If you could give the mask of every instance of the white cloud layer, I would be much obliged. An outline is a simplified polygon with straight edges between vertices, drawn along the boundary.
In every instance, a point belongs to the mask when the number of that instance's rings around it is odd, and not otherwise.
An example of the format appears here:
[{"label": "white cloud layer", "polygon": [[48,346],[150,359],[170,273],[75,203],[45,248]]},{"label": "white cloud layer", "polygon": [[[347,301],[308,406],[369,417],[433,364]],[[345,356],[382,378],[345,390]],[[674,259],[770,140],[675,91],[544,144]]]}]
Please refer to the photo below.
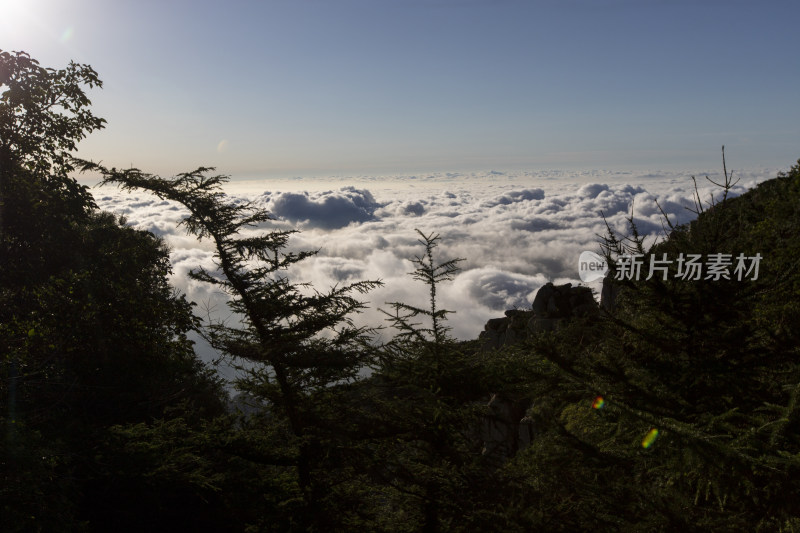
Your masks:
[{"label": "white cloud layer", "polygon": [[[611,227],[625,232],[627,217],[632,213],[640,231],[654,240],[663,233],[663,220],[657,202],[675,225],[692,220],[694,186],[690,174],[654,173],[643,175],[597,171],[575,173],[551,172],[506,174],[500,172],[378,178],[369,177],[228,183],[229,195],[268,208],[277,218],[272,227],[301,229],[290,243],[292,249],[320,250],[318,255],[301,263],[290,273],[295,281],[311,282],[318,290],[360,280],[381,280],[385,285],[368,295],[370,309],[358,317],[357,322],[374,326],[386,324],[378,308],[389,309],[385,302],[400,301],[423,307],[427,300],[426,288],[407,274],[414,268],[409,260],[422,252],[415,229],[441,235],[437,259],[464,258],[455,280],[440,287],[440,307],[457,312],[450,319],[456,338],[476,338],[489,318],[500,316],[507,309],[529,307],[537,289],[548,281],[580,283],[576,266],[582,250],[599,251],[599,235],[606,233],[603,215]],[[126,216],[130,224],[164,238],[170,247],[174,271],[172,283],[199,304],[198,313],[209,307],[216,316],[225,317],[224,297],[209,287],[187,278],[188,271],[199,266],[214,270],[212,246],[186,235],[178,224],[186,212],[181,207],[143,193],[124,193],[108,187],[94,191],[100,208]],[[735,195],[775,175],[777,170],[740,173]],[[706,200],[715,188],[703,180],[698,180],[701,197]],[[589,285],[599,292],[599,281]]]}]

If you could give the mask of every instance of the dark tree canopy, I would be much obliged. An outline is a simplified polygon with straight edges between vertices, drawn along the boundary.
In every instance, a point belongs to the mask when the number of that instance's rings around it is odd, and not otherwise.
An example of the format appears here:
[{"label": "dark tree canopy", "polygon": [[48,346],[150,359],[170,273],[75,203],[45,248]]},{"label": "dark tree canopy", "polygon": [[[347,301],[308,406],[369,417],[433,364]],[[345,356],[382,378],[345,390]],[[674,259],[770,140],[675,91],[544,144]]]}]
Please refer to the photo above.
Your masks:
[{"label": "dark tree canopy", "polygon": [[[126,504],[114,485],[105,485],[112,475],[96,457],[109,454],[116,445],[109,437],[113,425],[151,422],[159,418],[181,416],[194,421],[221,413],[223,407],[219,380],[197,360],[187,334],[196,324],[191,305],[168,284],[171,265],[165,245],[150,233],[134,230],[112,215],[98,212],[88,189],[69,176],[74,160],[71,152],[86,134],[101,127],[104,121],[92,115],[84,89],[101,85],[91,67],[71,63],[65,70],[44,69],[24,53],[0,52],[0,313],[0,424],[3,436],[0,466],[4,482],[0,490],[4,530],[16,531],[80,529],[83,521],[96,522],[98,508],[111,504],[121,510]],[[105,530],[101,520],[91,526]]]},{"label": "dark tree canopy", "polygon": [[[105,122],[92,114],[85,90],[102,85],[91,67],[72,63],[62,70],[45,69],[23,52],[0,52],[0,477],[0,527],[5,531],[765,531],[800,530],[800,352],[800,237],[800,165],[738,198],[731,198],[728,170],[720,199],[707,207],[698,197],[696,222],[668,229],[667,239],[648,249],[631,219],[630,236],[608,235],[604,241],[610,263],[629,250],[650,258],[663,254],[760,253],[764,259],[758,280],[628,280],[615,284],[619,294],[612,310],[573,317],[544,332],[528,327],[512,344],[493,350],[449,337],[447,321],[452,315],[438,304],[439,287],[454,277],[460,260],[437,260],[438,235],[418,232],[423,252],[413,259],[412,278],[427,284],[428,305],[390,302],[389,322],[397,334],[382,345],[352,319],[364,306],[358,296],[380,284],[372,280],[320,291],[293,278],[292,266],[316,253],[289,251],[293,231],[272,230],[270,213],[224,195],[225,178],[204,167],[166,179],[139,171],[110,169],[72,157],[78,142]],[[89,191],[69,175],[76,168],[101,172],[109,183],[150,192],[188,208],[187,232],[214,244],[216,269],[192,271],[191,277],[227,292],[232,315],[224,321],[196,318],[191,304],[169,284],[169,252],[161,240],[97,209]],[[480,430],[491,414],[489,398],[520,400],[530,431],[526,447],[515,445],[499,460],[488,453]],[[237,401],[229,402],[215,373],[197,360],[188,333],[197,330],[239,370]]]},{"label": "dark tree canopy", "polygon": [[238,388],[262,404],[268,415],[265,425],[257,425],[254,435],[268,451],[265,464],[278,468],[290,483],[284,486],[273,511],[279,524],[270,527],[306,530],[310,528],[325,530],[342,523],[342,516],[336,516],[331,487],[342,481],[331,478],[330,462],[336,462],[336,450],[344,448],[342,431],[350,424],[338,419],[347,413],[347,391],[371,361],[370,349],[365,349],[369,329],[354,326],[351,317],[364,306],[353,294],[364,294],[381,283],[368,281],[333,288],[324,293],[290,279],[290,266],[315,254],[311,252],[292,253],[286,249],[292,231],[243,232],[271,220],[268,212],[229,200],[220,188],[226,177],[209,175],[210,169],[203,168],[166,179],[132,169],[120,171],[85,162],[82,168],[100,171],[105,177],[105,183],[116,183],[127,189],[141,189],[183,204],[191,214],[182,222],[189,232],[213,243],[218,272],[196,269],[190,275],[194,278],[221,288],[231,297],[230,306],[241,325],[213,322],[205,324],[204,333],[209,342],[245,373],[238,381]]},{"label": "dark tree canopy", "polygon": [[16,163],[41,175],[63,175],[72,168],[72,152],[76,149],[77,143],[93,131],[104,127],[105,120],[94,116],[90,108],[91,103],[83,88],[103,87],[97,74],[91,67],[71,62],[65,69],[57,70],[40,66],[37,61],[24,52],[9,52],[0,50],[0,88],[2,92],[0,99],[0,161],[3,165]]},{"label": "dark tree canopy", "polygon": [[87,188],[67,175],[74,169],[72,153],[80,140],[93,131],[102,128],[106,121],[93,115],[85,89],[102,85],[96,74],[89,66],[70,63],[67,68],[59,70],[42,67],[25,52],[9,52],[0,50],[0,163],[0,232],[3,236],[3,267],[12,270],[4,272],[4,282],[12,281],[15,273],[24,273],[28,281],[37,276],[48,276],[53,273],[44,257],[33,249],[47,250],[55,257],[68,254],[71,246],[70,227],[76,223],[85,223],[89,214],[96,206]]}]

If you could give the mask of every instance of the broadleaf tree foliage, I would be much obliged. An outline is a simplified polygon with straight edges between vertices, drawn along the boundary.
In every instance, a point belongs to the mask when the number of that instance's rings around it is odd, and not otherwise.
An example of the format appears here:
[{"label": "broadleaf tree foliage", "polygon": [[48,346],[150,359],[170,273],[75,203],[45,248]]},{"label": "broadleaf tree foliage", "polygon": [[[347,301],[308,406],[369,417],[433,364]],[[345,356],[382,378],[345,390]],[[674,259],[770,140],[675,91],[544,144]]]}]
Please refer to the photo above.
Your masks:
[{"label": "broadleaf tree foliage", "polygon": [[[72,153],[78,142],[105,122],[92,114],[85,89],[101,86],[96,74],[89,66],[72,63],[64,70],[44,69],[25,53],[0,51],[0,358],[0,451],[0,511],[4,531],[58,531],[118,529],[121,523],[132,528],[143,515],[132,512],[136,505],[125,495],[126,487],[136,486],[139,471],[126,478],[96,458],[120,453],[108,439],[114,425],[149,423],[158,418],[183,417],[193,422],[222,412],[221,389],[217,379],[197,360],[187,333],[196,326],[190,304],[169,285],[170,263],[165,245],[151,234],[126,227],[123,221],[107,213],[99,213],[87,188],[68,175],[76,163]],[[172,483],[169,492],[161,481],[149,484],[154,497],[170,492],[188,508],[193,510],[210,492]],[[148,519],[157,520],[174,510],[152,508]]]},{"label": "broadleaf tree foliage", "polygon": [[20,217],[30,205],[19,206],[9,200],[15,196],[12,188],[22,186],[12,183],[8,173],[23,169],[31,173],[28,182],[35,180],[38,184],[38,195],[59,196],[59,212],[84,213],[95,205],[86,188],[67,176],[68,172],[74,170],[72,153],[80,141],[93,131],[104,128],[105,120],[94,115],[90,108],[91,103],[83,88],[103,87],[97,73],[89,66],[72,62],[63,70],[42,67],[25,52],[11,52],[0,50],[0,106],[3,110],[0,114],[0,225],[4,230],[7,224],[15,225],[15,229],[25,228],[18,220],[28,223],[35,221],[36,210],[24,217]]}]

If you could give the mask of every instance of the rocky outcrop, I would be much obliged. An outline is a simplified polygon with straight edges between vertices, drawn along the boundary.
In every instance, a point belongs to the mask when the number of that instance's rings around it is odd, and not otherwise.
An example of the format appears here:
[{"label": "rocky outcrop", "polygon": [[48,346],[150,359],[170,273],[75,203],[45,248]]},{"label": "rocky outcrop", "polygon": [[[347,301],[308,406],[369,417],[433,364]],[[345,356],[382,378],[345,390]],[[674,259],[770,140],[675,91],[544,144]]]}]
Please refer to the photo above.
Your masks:
[{"label": "rocky outcrop", "polygon": [[487,404],[488,412],[483,421],[482,433],[483,447],[482,454],[496,460],[498,465],[528,446],[534,437],[534,429],[531,419],[526,414],[531,402],[527,399],[512,400],[494,393]]},{"label": "rocky outcrop", "polygon": [[616,303],[621,287],[620,283],[616,281],[610,273],[604,276],[601,293],[601,301],[600,305],[602,309],[606,310],[607,312],[612,313],[616,307]]},{"label": "rocky outcrop", "polygon": [[[490,352],[504,346],[522,343],[531,336],[558,330],[575,317],[583,317],[597,315],[600,309],[589,287],[547,283],[539,289],[530,310],[507,310],[504,317],[489,319],[479,337],[483,352]],[[489,400],[482,430],[483,453],[501,463],[529,445],[535,434],[535,428],[526,413],[532,401],[528,398],[507,398],[495,393]]]},{"label": "rocky outcrop", "polygon": [[598,312],[598,306],[593,296],[591,288],[583,286],[573,286],[569,283],[562,285],[547,283],[539,289],[530,310],[509,310],[505,312],[505,317],[492,319],[487,322],[479,337],[482,349],[488,351],[507,345],[515,344],[527,339],[529,335],[558,330],[573,317],[594,315]]},{"label": "rocky outcrop", "polygon": [[504,346],[521,342],[527,338],[528,334],[528,325],[533,316],[533,311],[519,310],[507,310],[504,317],[491,319],[485,324],[484,331],[480,333],[479,338],[481,342],[481,349],[484,351],[490,351]]},{"label": "rocky outcrop", "polygon": [[597,313],[598,308],[590,287],[581,286],[574,287],[569,283],[557,286],[548,283],[539,289],[532,305],[533,317],[529,323],[529,328],[532,333],[537,333],[558,330],[573,317],[588,316]]}]

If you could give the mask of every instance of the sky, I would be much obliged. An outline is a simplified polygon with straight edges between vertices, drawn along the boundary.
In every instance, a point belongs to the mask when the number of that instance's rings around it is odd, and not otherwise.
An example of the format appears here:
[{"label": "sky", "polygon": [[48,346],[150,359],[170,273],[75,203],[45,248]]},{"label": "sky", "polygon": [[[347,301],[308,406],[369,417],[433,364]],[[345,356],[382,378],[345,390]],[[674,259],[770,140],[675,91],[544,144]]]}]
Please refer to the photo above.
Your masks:
[{"label": "sky", "polygon": [[[165,176],[206,165],[232,178],[225,192],[271,211],[274,229],[301,229],[290,241],[291,250],[319,250],[317,255],[294,266],[290,276],[319,290],[363,280],[380,280],[385,284],[365,297],[368,309],[354,319],[362,326],[383,326],[390,301],[426,306],[426,288],[410,279],[411,258],[420,253],[416,230],[440,234],[439,259],[465,258],[455,279],[438,290],[440,308],[454,310],[452,334],[461,339],[477,338],[487,320],[515,308],[529,308],[538,288],[548,282],[579,283],[578,258],[583,251],[598,251],[605,220],[623,235],[630,214],[651,243],[665,234],[656,199],[674,224],[691,221],[695,175],[705,200],[714,190],[702,175],[721,181],[721,145],[738,181],[736,195],[791,166],[800,156],[800,60],[799,5],[796,1],[636,0],[268,0],[263,2],[44,0],[0,0],[0,50],[25,50],[45,66],[61,68],[71,60],[92,65],[105,85],[90,92],[94,112],[109,123],[80,143],[78,156],[120,168],[134,167]],[[140,192],[126,193],[106,186],[91,189],[100,208],[125,216],[130,224],[163,238],[171,249],[172,284],[216,319],[227,319],[226,297],[186,276],[194,267],[215,268],[211,245],[188,236],[180,225],[184,209]],[[197,351],[205,361],[218,356],[201,342]]]},{"label": "sky", "polygon": [[799,5],[796,1],[526,0],[270,0],[265,2],[44,0],[0,0],[0,49],[27,51],[43,65],[60,68],[70,60],[92,65],[104,82],[104,89],[91,91],[95,112],[109,121],[106,129],[82,141],[79,155],[113,166],[132,166],[163,175],[211,165],[234,178],[381,175],[424,172],[519,171],[538,169],[706,169],[719,167],[721,144],[736,168],[788,167],[800,157],[800,60]]}]

